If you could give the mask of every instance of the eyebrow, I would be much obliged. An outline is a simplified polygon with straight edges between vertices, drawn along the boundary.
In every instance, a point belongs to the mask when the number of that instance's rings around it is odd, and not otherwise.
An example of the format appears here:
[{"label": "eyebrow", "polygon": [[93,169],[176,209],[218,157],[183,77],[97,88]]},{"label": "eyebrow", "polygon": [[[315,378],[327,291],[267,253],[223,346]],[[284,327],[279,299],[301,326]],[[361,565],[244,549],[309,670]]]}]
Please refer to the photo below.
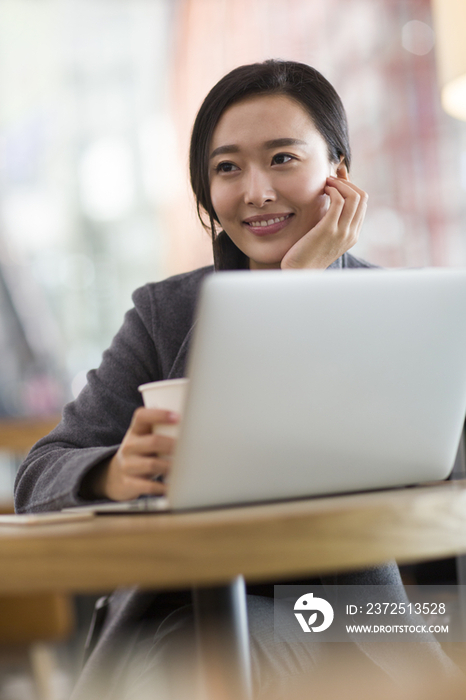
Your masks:
[{"label": "eyebrow", "polygon": [[[279,147],[298,145],[307,145],[306,141],[300,139],[290,138],[280,138],[267,141],[263,144],[263,149],[268,150]],[[211,153],[210,158],[211,159],[219,155],[233,153],[238,153],[240,150],[239,146],[233,144],[228,145],[224,145],[217,148]]]}]

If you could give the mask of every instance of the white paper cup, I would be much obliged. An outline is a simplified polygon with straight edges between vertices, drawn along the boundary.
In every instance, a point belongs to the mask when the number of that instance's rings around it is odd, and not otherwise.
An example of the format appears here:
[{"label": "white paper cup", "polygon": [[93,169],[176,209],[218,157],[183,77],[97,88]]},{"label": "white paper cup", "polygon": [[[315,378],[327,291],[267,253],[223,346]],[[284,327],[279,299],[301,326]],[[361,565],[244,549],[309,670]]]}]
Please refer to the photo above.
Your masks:
[{"label": "white paper cup", "polygon": [[[185,378],[165,380],[145,384],[138,387],[143,396],[144,405],[149,408],[156,408],[175,412],[182,416],[189,380]],[[158,434],[174,438],[178,437],[179,427],[179,423],[175,424],[160,424],[153,430]]]}]

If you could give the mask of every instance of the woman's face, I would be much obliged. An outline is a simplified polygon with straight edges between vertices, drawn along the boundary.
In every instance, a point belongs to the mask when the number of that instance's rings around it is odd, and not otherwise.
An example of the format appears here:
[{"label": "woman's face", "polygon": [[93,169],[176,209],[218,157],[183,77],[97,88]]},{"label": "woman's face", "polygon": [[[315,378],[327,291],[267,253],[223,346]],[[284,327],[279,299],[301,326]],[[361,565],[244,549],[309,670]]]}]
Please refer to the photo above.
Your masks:
[{"label": "woman's face", "polygon": [[211,200],[222,227],[240,250],[249,257],[251,269],[279,268],[281,260],[293,245],[321,220],[328,207],[328,197],[324,192],[327,177],[336,174],[338,165],[329,161],[327,145],[308,114],[298,103],[286,96],[278,95],[265,95],[249,98],[233,105],[224,112],[214,132],[210,149],[209,173]]}]

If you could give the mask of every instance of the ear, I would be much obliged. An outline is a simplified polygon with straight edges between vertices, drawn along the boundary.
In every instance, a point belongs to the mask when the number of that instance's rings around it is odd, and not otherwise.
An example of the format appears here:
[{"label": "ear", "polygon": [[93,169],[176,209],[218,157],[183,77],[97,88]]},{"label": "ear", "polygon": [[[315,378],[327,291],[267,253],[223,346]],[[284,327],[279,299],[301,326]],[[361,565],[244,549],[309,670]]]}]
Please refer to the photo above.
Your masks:
[{"label": "ear", "polygon": [[338,164],[333,164],[332,168],[333,174],[337,177],[345,180],[349,180],[349,175],[347,167],[344,161],[344,159],[342,155]]}]

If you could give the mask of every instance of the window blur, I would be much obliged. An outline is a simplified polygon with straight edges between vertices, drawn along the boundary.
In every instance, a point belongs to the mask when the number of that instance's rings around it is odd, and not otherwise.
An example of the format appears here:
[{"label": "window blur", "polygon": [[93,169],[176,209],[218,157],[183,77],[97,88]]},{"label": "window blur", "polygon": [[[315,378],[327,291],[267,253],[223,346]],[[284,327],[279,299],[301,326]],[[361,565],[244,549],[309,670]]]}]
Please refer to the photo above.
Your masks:
[{"label": "window blur", "polygon": [[466,126],[441,112],[435,72],[435,39],[428,0],[163,0],[0,0],[0,356],[0,416],[51,414],[81,390],[87,370],[96,365],[131,304],[131,292],[139,285],[211,262],[209,238],[197,222],[187,180],[187,148],[192,120],[203,97],[215,81],[234,66],[271,57],[299,60],[315,66],[336,86],[348,111],[353,152],[352,180],[370,193],[368,216],[354,253],[385,266],[466,265],[464,190],[466,186]]}]

